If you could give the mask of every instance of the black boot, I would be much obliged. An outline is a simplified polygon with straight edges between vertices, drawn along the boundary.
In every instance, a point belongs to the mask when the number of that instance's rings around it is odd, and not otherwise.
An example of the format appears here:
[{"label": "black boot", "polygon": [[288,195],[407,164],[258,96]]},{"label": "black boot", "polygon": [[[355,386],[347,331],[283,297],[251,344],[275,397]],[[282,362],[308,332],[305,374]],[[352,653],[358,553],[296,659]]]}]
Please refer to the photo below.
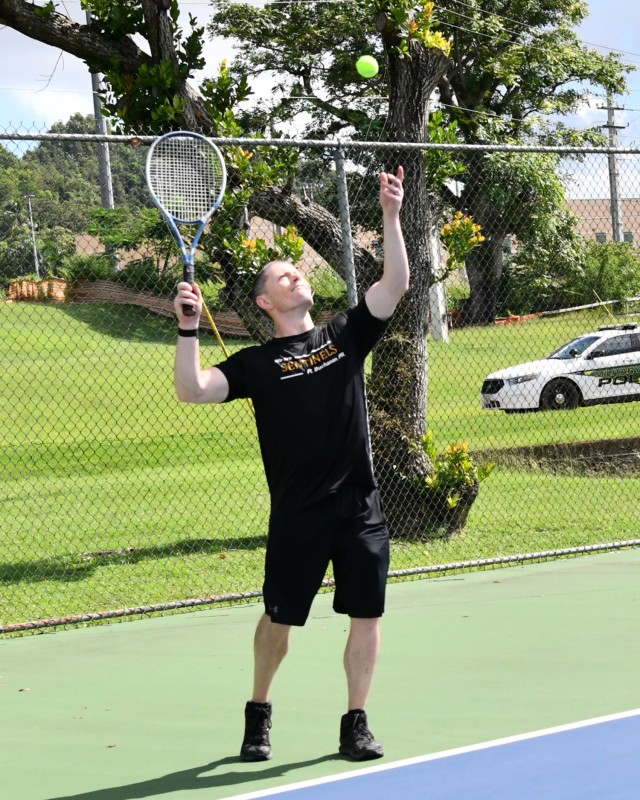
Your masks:
[{"label": "black boot", "polygon": [[271,716],[272,708],[271,703],[259,703],[248,701],[245,708],[245,733],[240,755],[241,761],[261,761],[271,759],[271,747],[269,737],[269,731],[271,727]]},{"label": "black boot", "polygon": [[366,713],[362,710],[351,710],[341,718],[339,753],[355,760],[367,760],[374,759],[384,756],[383,746],[375,740],[368,727]]}]

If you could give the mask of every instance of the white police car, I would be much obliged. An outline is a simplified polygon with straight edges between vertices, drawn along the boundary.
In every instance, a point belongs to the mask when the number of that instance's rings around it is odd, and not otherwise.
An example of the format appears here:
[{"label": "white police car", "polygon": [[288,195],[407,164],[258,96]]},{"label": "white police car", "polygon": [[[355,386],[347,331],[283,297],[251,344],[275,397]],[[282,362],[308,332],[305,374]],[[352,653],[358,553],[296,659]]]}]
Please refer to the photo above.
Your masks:
[{"label": "white police car", "polygon": [[640,400],[640,331],[635,323],[599,327],[597,332],[586,334],[567,343],[543,359],[514,366],[490,374],[483,383],[481,393],[483,409],[501,409],[507,412],[570,409],[586,405]]}]

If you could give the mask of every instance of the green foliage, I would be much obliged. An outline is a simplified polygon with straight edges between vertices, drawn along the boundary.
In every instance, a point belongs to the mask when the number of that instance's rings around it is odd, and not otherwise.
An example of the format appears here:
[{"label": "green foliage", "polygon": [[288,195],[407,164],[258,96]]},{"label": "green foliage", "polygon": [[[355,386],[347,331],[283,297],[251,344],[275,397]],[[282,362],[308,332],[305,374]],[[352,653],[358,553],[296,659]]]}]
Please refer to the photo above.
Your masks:
[{"label": "green foliage", "polygon": [[51,17],[56,10],[56,6],[53,0],[48,0],[48,2],[42,6],[34,6],[34,12],[36,16],[42,19],[47,19]]},{"label": "green foliage", "polygon": [[437,493],[444,496],[447,507],[454,508],[460,501],[460,491],[463,487],[476,485],[485,480],[495,467],[492,462],[477,466],[470,455],[467,442],[450,443],[442,452],[438,452],[433,433],[430,431],[422,437],[420,446],[433,467],[433,473],[427,477],[418,479],[418,485],[421,490]]},{"label": "green foliage", "polygon": [[[172,294],[182,268],[182,259],[176,241],[169,231],[158,209],[143,209],[134,214],[125,208],[105,209],[100,208],[91,211],[88,232],[100,240],[108,252],[117,252],[138,254],[142,252],[148,254],[143,258],[137,257],[130,261],[124,271],[119,274],[119,279],[132,288],[154,292],[160,294]],[[205,253],[199,256],[197,269],[200,280],[207,280],[212,274],[211,258]]]},{"label": "green foliage", "polygon": [[434,3],[430,0],[375,0],[372,4],[374,14],[385,13],[397,32],[399,42],[395,47],[401,58],[409,56],[409,42],[413,40],[428,49],[438,49],[448,57],[451,51],[451,41],[445,38],[439,31],[435,30],[437,26],[433,19]]},{"label": "green foliage", "polygon": [[[461,179],[466,170],[465,162],[458,156],[446,150],[426,150],[425,159],[427,182],[435,191],[439,191],[448,181]],[[430,114],[428,122],[428,141],[433,144],[461,144],[461,139],[457,121],[446,120],[443,111],[439,110]]]},{"label": "green foliage", "polygon": [[590,241],[584,245],[583,262],[583,280],[580,284],[583,303],[597,302],[599,297],[602,300],[611,300],[640,295],[640,253],[631,243],[602,242]]},{"label": "green foliage", "polygon": [[[35,263],[32,235],[29,225],[24,224],[13,227],[0,241],[0,282],[6,286],[12,279],[30,274],[35,274]],[[68,259],[75,251],[75,237],[62,227],[57,227],[36,231],[36,244],[40,277],[49,276],[61,276]]]},{"label": "green foliage", "polygon": [[235,121],[234,110],[253,94],[246,73],[233,74],[225,59],[221,64],[219,74],[216,79],[206,79],[201,86],[201,91],[205,101],[217,136],[229,135],[233,132],[238,133],[243,129]]},{"label": "green foliage", "polygon": [[473,169],[468,170],[476,180],[465,185],[460,201],[481,213],[482,233],[489,240],[485,246],[489,251],[487,258],[495,272],[499,258],[492,254],[490,249],[510,235],[516,240],[517,248],[513,257],[507,257],[498,296],[497,314],[522,313],[545,310],[558,300],[558,290],[567,276],[573,273],[580,261],[580,241],[575,228],[575,217],[568,207],[565,188],[559,176],[560,168],[559,155],[551,153],[487,153],[473,159]]},{"label": "green foliage", "polygon": [[156,209],[143,209],[134,215],[124,207],[118,207],[113,209],[95,208],[89,214],[90,221],[87,229],[88,233],[98,238],[109,249],[121,249],[127,251],[136,251],[143,247],[158,245],[172,240],[160,212]]},{"label": "green foliage", "polygon": [[75,253],[76,245],[75,238],[73,234],[61,226],[56,226],[41,233],[37,231],[36,240],[40,263],[44,274],[52,276],[59,275],[68,257]]},{"label": "green foliage", "polygon": [[[450,67],[438,86],[443,106],[429,119],[429,141],[443,143],[582,144],[603,142],[601,131],[577,131],[567,127],[561,117],[576,112],[596,86],[622,93],[629,68],[616,54],[605,56],[583,44],[574,28],[586,18],[587,6],[582,0],[561,0],[541,6],[536,0],[483,0],[465,9],[461,25],[461,9],[449,6],[438,7],[438,33],[454,41]],[[359,0],[351,3],[313,4],[266,4],[262,9],[239,4],[219,4],[210,26],[211,34],[232,37],[238,42],[235,71],[275,75],[273,101],[263,101],[255,113],[274,121],[293,120],[303,111],[310,116],[306,134],[318,139],[342,132],[355,138],[384,138],[386,108],[379,98],[395,90],[390,70],[383,68],[374,82],[363,81],[354,74],[353,63],[362,52],[372,53],[382,65],[389,57],[419,43],[420,31],[428,31],[433,8],[424,0]],[[534,263],[550,264],[550,276],[568,270],[576,257],[577,244],[558,174],[558,160],[554,155],[500,154],[483,157],[426,151],[425,156],[427,183],[448,215],[460,210],[480,225],[487,242],[474,253],[476,263],[483,263],[477,280],[497,278],[502,265],[495,244],[509,234],[516,236],[533,270]],[[363,202],[372,194],[357,191],[359,177],[354,176],[356,204],[353,221],[370,220],[374,211]],[[385,31],[383,43],[373,24],[377,13],[384,13],[393,32]],[[374,175],[381,165],[364,157],[360,166]],[[451,189],[451,181],[459,183],[455,195]],[[515,29],[509,17],[522,23]]]},{"label": "green foliage", "polygon": [[98,255],[76,255],[67,259],[64,268],[58,273],[71,282],[82,279],[91,281],[106,280],[118,282],[129,288],[161,296],[173,296],[178,278],[178,274],[170,271],[159,272],[154,258],[144,258],[131,261],[121,270],[117,270],[113,259],[108,253]]},{"label": "green foliage", "polygon": [[10,280],[26,273],[27,269],[32,272],[34,268],[34,262],[30,231],[27,226],[19,226],[6,233],[0,241],[0,278],[5,286]]},{"label": "green foliage", "polygon": [[304,241],[298,235],[294,226],[288,226],[284,233],[275,233],[273,245],[269,245],[261,238],[247,238],[243,232],[237,231],[233,237],[225,239],[224,244],[228,254],[234,262],[236,274],[242,279],[245,290],[249,290],[256,276],[265,265],[271,261],[276,260],[288,261],[294,264],[301,259],[304,249]]},{"label": "green foliage", "polygon": [[118,0],[85,0],[84,5],[92,14],[94,27],[114,37],[130,35],[144,32],[144,16],[142,6],[134,3],[122,2]]},{"label": "green foliage", "polygon": [[[42,140],[19,159],[0,148],[0,236],[13,225],[28,222],[28,208],[25,195],[32,195],[33,220],[39,231],[58,226],[77,233],[85,233],[89,219],[89,211],[101,205],[97,145],[90,142],[67,140]],[[110,156],[112,185],[115,204],[126,209],[138,208],[149,203],[148,194],[141,179],[144,167],[144,153],[126,145],[110,145]],[[95,132],[94,117],[75,114],[67,122],[53,124],[48,132],[78,134]]]},{"label": "green foliage", "polygon": [[[156,132],[179,127],[188,101],[184,92],[184,82],[205,65],[202,48],[204,30],[193,16],[189,14],[188,24],[189,32],[186,36],[183,28],[178,25],[179,9],[176,0],[174,0],[167,18],[174,46],[175,62],[167,58],[142,63],[135,72],[125,70],[118,59],[114,57],[110,66],[102,70],[110,87],[102,96],[104,114],[120,119],[122,127],[129,130],[151,125]],[[95,16],[94,23],[108,35],[115,38],[127,35],[138,34],[146,38],[149,34],[142,7],[113,0],[91,0],[88,4]]]},{"label": "green foliage", "polygon": [[198,277],[198,283],[205,303],[211,313],[224,309],[224,303],[221,294],[226,286],[223,281],[211,279],[202,280],[201,272],[199,270]]},{"label": "green foliage", "polygon": [[337,275],[335,271],[325,266],[317,265],[312,271],[309,277],[311,286],[314,294],[314,307],[315,311],[330,311],[339,308],[345,308],[347,304],[347,289],[346,284],[343,278]]},{"label": "green foliage", "polygon": [[580,244],[574,252],[574,257],[564,260],[562,255],[552,250],[534,255],[519,251],[507,264],[501,290],[504,297],[502,313],[523,314],[594,303],[604,300],[617,300],[640,295],[640,256],[632,244],[611,242],[603,243],[589,241]]},{"label": "green foliage", "polygon": [[379,96],[385,89],[384,69],[374,81],[363,81],[355,69],[355,62],[362,53],[370,53],[383,65],[385,60],[381,42],[375,33],[372,0],[352,0],[352,2],[288,4],[269,3],[260,8],[249,4],[218,4],[209,27],[210,35],[234,38],[236,57],[233,67],[234,72],[254,75],[267,72],[274,76],[274,89],[271,99],[262,99],[250,113],[265,126],[294,118],[303,111],[310,118],[305,132],[311,138],[325,138],[347,128],[359,138],[364,130],[377,139],[384,123]]},{"label": "green foliage", "polygon": [[[573,144],[602,141],[602,133],[595,131],[572,131],[556,120],[579,109],[597,86],[618,93],[624,92],[625,83],[624,74],[633,68],[623,63],[619,54],[603,54],[582,43],[576,29],[588,15],[588,5],[582,0],[560,0],[542,5],[535,0],[508,0],[506,5],[498,0],[481,0],[480,4],[465,10],[463,23],[460,10],[454,6],[440,7],[438,15],[443,33],[451,32],[454,42],[454,58],[457,62],[447,74],[446,101],[446,117],[458,120],[465,141],[471,143],[507,141],[514,138],[521,141],[533,136],[543,138],[546,144],[567,142],[567,135],[577,134],[580,139],[573,138]],[[519,20],[516,28],[509,18]]]},{"label": "green foliage", "polygon": [[95,255],[83,255],[77,254],[67,259],[61,276],[65,278],[70,282],[82,279],[91,281],[104,280],[114,280],[117,273],[114,264],[113,259],[104,254]]},{"label": "green foliage", "polygon": [[465,260],[471,251],[486,239],[481,232],[481,226],[476,223],[468,216],[457,210],[450,222],[446,223],[440,230],[440,238],[447,251],[447,271],[450,272],[464,265]]},{"label": "green foliage", "polygon": [[469,290],[468,285],[461,285],[457,283],[446,284],[447,305],[449,310],[460,311],[463,303],[469,298]]},{"label": "green foliage", "polygon": [[176,284],[179,276],[167,270],[159,272],[155,261],[152,257],[130,261],[124,269],[119,272],[117,276],[119,281],[129,288],[158,295],[172,297],[175,293]]}]

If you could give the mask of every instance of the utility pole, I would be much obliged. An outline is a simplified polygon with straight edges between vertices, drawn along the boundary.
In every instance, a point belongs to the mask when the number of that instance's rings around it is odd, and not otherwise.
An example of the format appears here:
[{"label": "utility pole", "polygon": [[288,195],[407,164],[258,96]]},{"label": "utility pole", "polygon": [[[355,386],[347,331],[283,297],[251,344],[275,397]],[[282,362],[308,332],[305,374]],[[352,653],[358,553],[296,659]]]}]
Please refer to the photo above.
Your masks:
[{"label": "utility pole", "polygon": [[[617,165],[617,156],[615,152],[609,152],[608,157],[610,192],[610,206],[612,225],[613,242],[624,242],[624,233],[622,207],[619,192],[619,175]],[[627,125],[617,125],[615,121],[615,111],[625,110],[613,105],[613,93],[607,92],[607,124],[600,127],[609,130],[609,144],[613,151],[617,146],[617,129],[624,129]]]},{"label": "utility pole", "polygon": [[35,232],[35,228],[33,218],[31,199],[35,196],[30,194],[26,196],[28,203],[29,216],[32,240],[35,273],[37,278],[40,279],[39,261],[36,241]]},{"label": "utility pole", "polygon": [[[107,209],[113,209],[114,205],[110,158],[108,142],[97,142],[98,154],[99,176],[102,206]],[[102,114],[102,107],[99,93],[101,78],[99,74],[91,73],[92,92],[96,133],[106,135],[108,131],[105,118]],[[92,23],[92,14],[86,10],[86,19],[88,25]]]}]

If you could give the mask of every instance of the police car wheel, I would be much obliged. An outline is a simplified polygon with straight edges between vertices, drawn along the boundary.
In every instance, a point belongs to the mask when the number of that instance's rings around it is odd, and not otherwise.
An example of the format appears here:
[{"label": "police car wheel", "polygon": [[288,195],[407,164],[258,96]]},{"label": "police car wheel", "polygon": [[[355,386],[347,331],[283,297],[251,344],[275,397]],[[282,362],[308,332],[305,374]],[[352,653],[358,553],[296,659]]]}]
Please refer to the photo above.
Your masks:
[{"label": "police car wheel", "polygon": [[543,390],[540,403],[541,407],[546,410],[568,410],[577,408],[580,403],[580,393],[578,389],[572,382],[564,380],[559,380],[549,383]]}]

